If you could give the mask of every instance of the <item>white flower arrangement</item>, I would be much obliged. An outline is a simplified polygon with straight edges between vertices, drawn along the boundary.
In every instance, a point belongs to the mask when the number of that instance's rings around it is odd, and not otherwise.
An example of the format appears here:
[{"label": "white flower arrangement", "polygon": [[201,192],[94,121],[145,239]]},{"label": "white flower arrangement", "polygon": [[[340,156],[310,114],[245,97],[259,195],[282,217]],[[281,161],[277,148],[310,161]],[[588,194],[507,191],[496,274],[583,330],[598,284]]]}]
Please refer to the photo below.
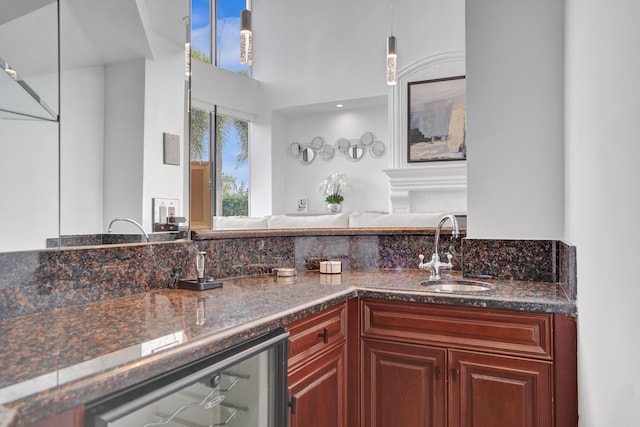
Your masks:
[{"label": "white flower arrangement", "polygon": [[322,181],[318,187],[318,191],[325,196],[325,202],[330,203],[335,203],[339,204],[343,202],[345,193],[346,195],[350,190],[347,181],[346,174],[334,172]]}]

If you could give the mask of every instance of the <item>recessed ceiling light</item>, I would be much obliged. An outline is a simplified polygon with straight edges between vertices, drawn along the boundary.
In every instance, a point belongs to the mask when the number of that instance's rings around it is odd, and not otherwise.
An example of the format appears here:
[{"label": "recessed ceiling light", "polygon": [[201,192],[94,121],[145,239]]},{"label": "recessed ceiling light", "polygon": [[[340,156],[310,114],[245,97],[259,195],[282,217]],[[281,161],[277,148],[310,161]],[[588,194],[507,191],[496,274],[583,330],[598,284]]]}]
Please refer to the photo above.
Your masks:
[{"label": "recessed ceiling light", "polygon": [[342,104],[336,104],[336,107],[338,108],[342,108],[345,106]]}]

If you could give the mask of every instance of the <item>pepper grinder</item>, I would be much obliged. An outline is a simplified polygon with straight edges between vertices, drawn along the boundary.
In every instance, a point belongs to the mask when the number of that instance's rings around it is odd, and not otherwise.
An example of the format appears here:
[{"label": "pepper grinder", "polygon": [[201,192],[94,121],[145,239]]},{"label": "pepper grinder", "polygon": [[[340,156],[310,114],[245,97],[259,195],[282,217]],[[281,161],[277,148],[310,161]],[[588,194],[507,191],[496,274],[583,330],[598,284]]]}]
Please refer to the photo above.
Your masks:
[{"label": "pepper grinder", "polygon": [[205,275],[204,277],[205,269],[205,256],[206,252],[202,251],[198,251],[196,257],[197,282],[202,284],[205,280]]}]

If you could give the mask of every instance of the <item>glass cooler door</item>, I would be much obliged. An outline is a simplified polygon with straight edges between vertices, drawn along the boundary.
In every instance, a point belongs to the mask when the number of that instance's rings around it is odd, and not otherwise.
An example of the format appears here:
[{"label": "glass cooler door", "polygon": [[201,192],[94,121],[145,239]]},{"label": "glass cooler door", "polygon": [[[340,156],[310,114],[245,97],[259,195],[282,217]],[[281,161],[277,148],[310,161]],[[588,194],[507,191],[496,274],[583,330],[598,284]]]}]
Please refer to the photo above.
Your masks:
[{"label": "glass cooler door", "polygon": [[174,371],[150,382],[130,389],[89,405],[87,409],[87,426],[103,427],[153,427],[157,426],[204,427],[216,426],[245,427],[280,427],[287,426],[286,348],[288,333],[283,330],[278,330]]}]

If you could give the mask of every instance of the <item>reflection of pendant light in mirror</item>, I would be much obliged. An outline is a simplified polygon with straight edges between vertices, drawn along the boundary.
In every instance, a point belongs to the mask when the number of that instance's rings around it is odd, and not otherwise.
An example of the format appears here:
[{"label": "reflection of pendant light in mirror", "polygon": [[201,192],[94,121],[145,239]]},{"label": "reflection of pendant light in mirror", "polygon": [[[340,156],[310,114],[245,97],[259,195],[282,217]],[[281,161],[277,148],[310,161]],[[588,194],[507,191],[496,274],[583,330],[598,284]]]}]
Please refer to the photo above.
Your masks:
[{"label": "reflection of pendant light in mirror", "polygon": [[191,74],[191,50],[190,35],[191,31],[190,24],[190,19],[188,16],[183,18],[183,21],[185,25],[186,29],[185,55],[185,76],[190,78]]},{"label": "reflection of pendant light in mirror", "polygon": [[387,39],[387,45],[386,68],[386,84],[391,86],[397,84],[397,62],[396,43],[396,39],[393,35],[393,7],[391,1],[390,6],[391,12],[390,16],[391,24],[391,35]]},{"label": "reflection of pendant light in mirror", "polygon": [[250,1],[248,0],[247,3],[247,9],[243,9],[241,12],[240,21],[240,62],[245,63],[252,64],[252,41],[251,18]]}]

